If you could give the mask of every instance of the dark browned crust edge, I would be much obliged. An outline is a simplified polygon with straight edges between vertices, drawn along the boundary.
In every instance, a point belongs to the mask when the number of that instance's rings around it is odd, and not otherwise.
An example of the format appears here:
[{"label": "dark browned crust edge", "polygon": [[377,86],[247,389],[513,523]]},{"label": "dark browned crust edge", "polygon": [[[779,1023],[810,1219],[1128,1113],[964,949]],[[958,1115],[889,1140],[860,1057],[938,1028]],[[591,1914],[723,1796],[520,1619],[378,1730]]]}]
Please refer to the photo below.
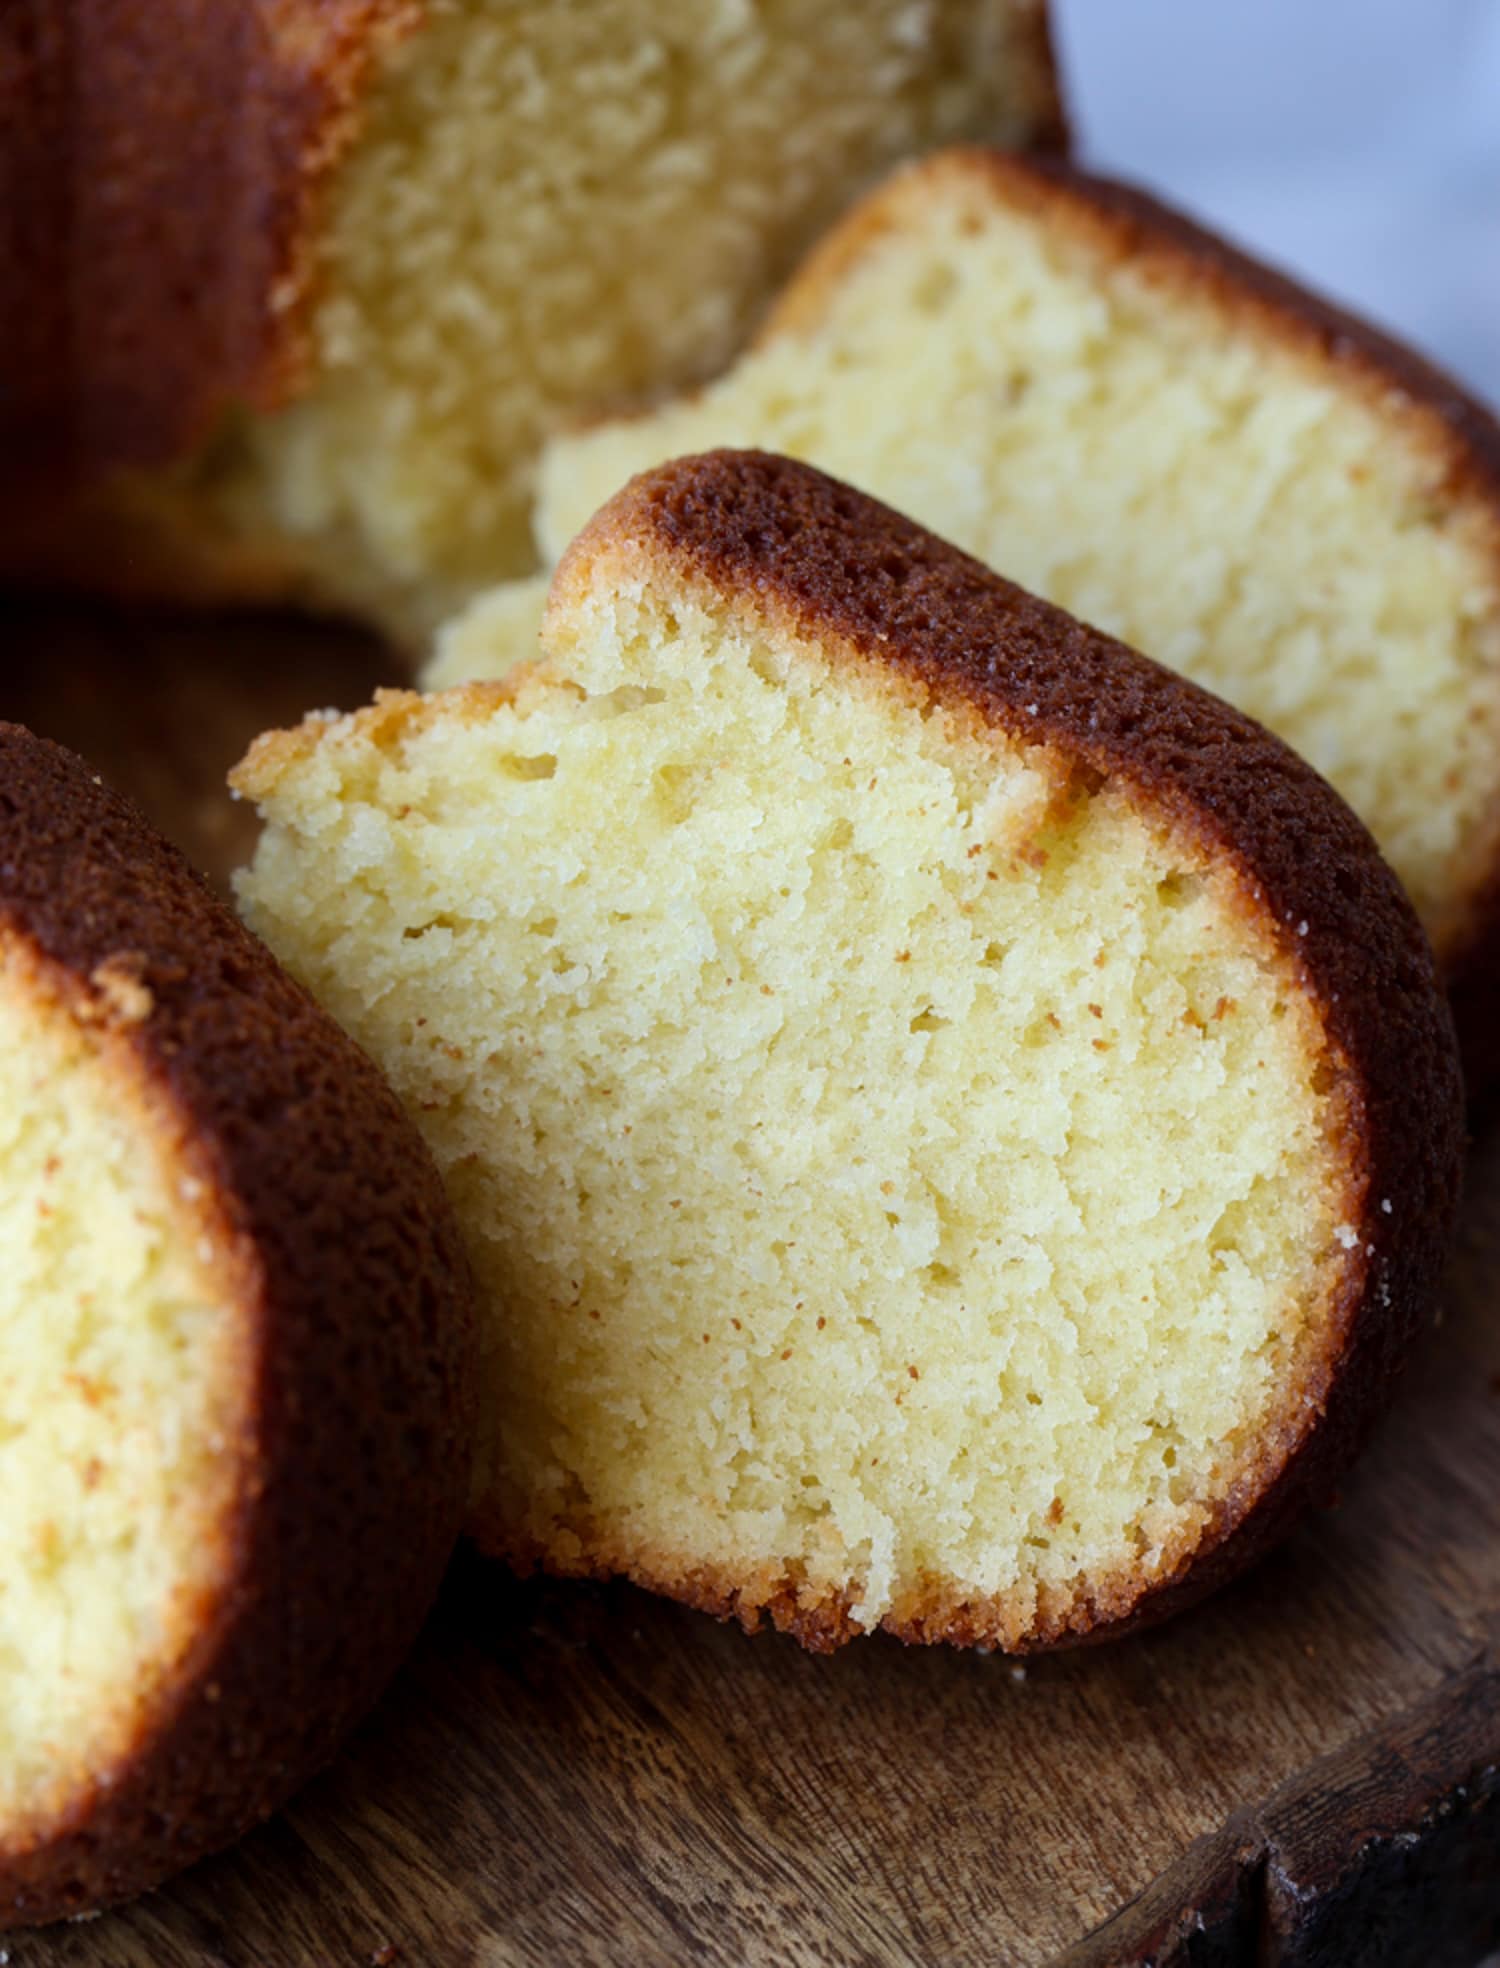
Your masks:
[{"label": "dark browned crust edge", "polygon": [[[766,323],[762,343],[817,321],[829,290],[887,229],[892,188],[961,169],[973,174],[1006,205],[1087,234],[1103,257],[1148,273],[1178,293],[1191,293],[1229,319],[1253,318],[1260,331],[1329,372],[1332,381],[1389,401],[1421,428],[1434,458],[1436,496],[1469,500],[1489,512],[1497,591],[1500,595],[1500,420],[1448,373],[1396,340],[1305,288],[1139,188],[1084,172],[1061,158],[1019,155],[973,146],[957,146],[905,167],[814,247]],[[1478,1093],[1500,1070],[1500,1027],[1487,1010],[1500,982],[1500,776],[1466,892],[1442,951],[1471,1087]]]},{"label": "dark browned crust edge", "polygon": [[[146,1889],[264,1818],[326,1760],[379,1693],[407,1651],[435,1593],[466,1504],[475,1414],[475,1331],[467,1265],[433,1162],[381,1075],[131,805],[68,752],[13,725],[0,724],[0,931],[20,939],[93,1017],[133,1050],[145,1089],[180,1120],[218,1202],[255,1364],[245,1439],[232,1449],[253,1472],[228,1527],[229,1583],[169,1699],[108,1786],[92,1782],[54,1834],[26,1850],[0,1830],[0,1929],[80,1912]],[[100,966],[149,992],[149,1014],[122,1016]]]},{"label": "dark browned crust edge", "polygon": [[67,425],[66,294],[60,247],[69,222],[71,183],[66,167],[66,116],[63,10],[13,2],[0,11],[0,425],[6,456],[0,471],[0,491],[51,481],[50,457]]},{"label": "dark browned crust edge", "polygon": [[[1260,919],[1320,1022],[1344,1089],[1336,1133],[1348,1156],[1350,1223],[1358,1238],[1327,1314],[1327,1341],[1260,1454],[1223,1500],[1216,1518],[1162,1579],[1100,1581],[1092,1595],[1043,1606],[1026,1635],[1006,1633],[1003,1607],[955,1599],[952,1588],[934,1580],[881,1624],[906,1642],[1003,1643],[1018,1652],[1109,1637],[1168,1616],[1224,1583],[1280,1539],[1309,1507],[1325,1501],[1367,1437],[1429,1315],[1459,1198],[1464,1137],[1462,1085],[1452,1021],[1421,924],[1362,824],[1312,768],[1269,732],[1209,693],[1026,593],[888,508],[802,464],[760,453],[723,451],[676,461],[635,478],[585,529],[557,571],[555,596],[599,560],[671,566],[674,574],[895,675],[915,697],[964,708],[1024,743],[1044,745],[1117,785],[1236,873],[1242,905]],[[798,1579],[742,1581],[665,1556],[646,1563],[598,1544],[567,1564],[481,1521],[477,1538],[519,1564],[601,1575],[613,1572],[754,1629],[766,1619],[816,1651],[830,1650],[861,1631],[843,1600],[811,1597]]]},{"label": "dark browned crust edge", "polygon": [[1073,135],[1064,76],[1058,54],[1058,42],[1050,0],[1032,0],[1024,26],[1033,68],[1033,107],[1036,114],[1036,125],[1026,145],[1026,153],[1065,159],[1073,153]]},{"label": "dark browned crust edge", "polygon": [[271,408],[290,393],[305,364],[316,232],[332,171],[354,138],[365,79],[381,50],[421,22],[424,0],[321,0],[317,7],[224,0],[61,0],[53,8],[9,7],[0,23],[0,223],[0,426],[7,434],[3,486],[7,523],[28,521],[46,494],[54,506],[114,469],[162,466],[200,445],[232,403]]}]

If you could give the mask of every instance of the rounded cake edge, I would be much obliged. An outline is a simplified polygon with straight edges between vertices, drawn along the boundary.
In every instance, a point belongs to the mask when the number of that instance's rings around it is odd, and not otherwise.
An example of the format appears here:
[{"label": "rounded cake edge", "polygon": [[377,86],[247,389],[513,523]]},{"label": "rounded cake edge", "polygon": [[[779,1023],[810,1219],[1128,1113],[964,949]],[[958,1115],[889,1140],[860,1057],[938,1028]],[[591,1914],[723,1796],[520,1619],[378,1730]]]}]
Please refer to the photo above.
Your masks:
[{"label": "rounded cake edge", "polygon": [[255,1381],[246,1399],[251,1477],[226,1528],[231,1557],[205,1629],[134,1749],[113,1771],[92,1773],[51,1833],[0,1856],[0,1925],[36,1923],[123,1899],[227,1843],[271,1812],[330,1756],[403,1659],[433,1599],[466,1502],[473,1429],[475,1331],[466,1261],[429,1154],[378,1072],[137,812],[70,753],[15,726],[0,726],[0,793],[8,842],[0,917],[132,1056],[144,1086],[199,1150],[193,1175],[212,1184],[253,1344]]}]

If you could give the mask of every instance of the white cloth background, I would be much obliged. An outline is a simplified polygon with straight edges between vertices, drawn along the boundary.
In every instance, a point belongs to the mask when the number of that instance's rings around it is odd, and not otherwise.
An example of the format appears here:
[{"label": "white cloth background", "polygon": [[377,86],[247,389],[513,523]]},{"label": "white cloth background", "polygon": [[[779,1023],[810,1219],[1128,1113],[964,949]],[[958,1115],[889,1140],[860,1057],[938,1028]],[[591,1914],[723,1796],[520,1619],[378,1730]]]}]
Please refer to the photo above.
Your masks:
[{"label": "white cloth background", "polygon": [[1415,344],[1500,406],[1500,0],[1053,0],[1061,50],[1081,151],[1093,167],[1141,182]]}]

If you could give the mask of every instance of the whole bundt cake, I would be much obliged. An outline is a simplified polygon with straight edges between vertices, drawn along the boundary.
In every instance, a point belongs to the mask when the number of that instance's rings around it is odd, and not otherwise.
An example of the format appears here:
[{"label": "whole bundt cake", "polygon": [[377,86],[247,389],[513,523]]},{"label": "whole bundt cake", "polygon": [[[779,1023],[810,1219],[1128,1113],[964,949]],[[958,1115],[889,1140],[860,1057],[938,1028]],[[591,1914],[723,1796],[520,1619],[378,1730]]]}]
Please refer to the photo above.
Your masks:
[{"label": "whole bundt cake", "polygon": [[[404,635],[430,625],[469,592],[531,565],[528,511],[535,447],[559,421],[712,374],[733,354],[794,257],[864,184],[901,157],[967,133],[1007,144],[1061,140],[1044,0],[712,0],[174,0],[65,0],[0,10],[0,489],[19,495],[5,526],[4,560],[139,593],[297,597],[367,615]],[[38,502],[44,472],[63,501]]]}]

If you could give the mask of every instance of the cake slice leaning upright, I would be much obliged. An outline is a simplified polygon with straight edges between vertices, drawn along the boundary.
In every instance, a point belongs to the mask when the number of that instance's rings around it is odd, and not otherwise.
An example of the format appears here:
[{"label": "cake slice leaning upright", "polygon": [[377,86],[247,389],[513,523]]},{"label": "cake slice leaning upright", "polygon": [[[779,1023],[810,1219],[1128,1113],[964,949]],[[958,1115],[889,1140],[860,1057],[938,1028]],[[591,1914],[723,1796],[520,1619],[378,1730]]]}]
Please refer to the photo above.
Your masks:
[{"label": "cake slice leaning upright", "polygon": [[[1411,893],[1458,999],[1460,1029],[1476,1079],[1500,1064],[1500,1028],[1487,1009],[1500,966],[1500,433],[1491,414],[1427,365],[1148,197],[1047,163],[958,148],[899,172],[828,236],[789,287],[758,346],[700,395],[551,444],[541,466],[537,532],[553,562],[588,516],[636,470],[717,444],[754,445],[804,458],[891,503],[1025,586],[1220,693],[1294,745],[1352,804]],[[543,582],[484,601],[446,636],[431,678],[452,683],[534,650]]]},{"label": "cake slice leaning upright", "polygon": [[1007,583],[879,504],[785,458],[728,453],[680,461],[634,480],[574,543],[555,579],[537,667],[431,697],[389,692],[366,712],[263,737],[235,775],[268,824],[239,894],[252,922],[385,1068],[431,1144],[465,1230],[483,1301],[485,1390],[472,1533],[520,1565],[629,1578],[754,1627],[766,1617],[818,1649],[881,1626],[905,1638],[1037,1648],[1158,1616],[1234,1573],[1326,1492],[1356,1450],[1429,1310],[1459,1183],[1461,1099],[1454,1038],[1423,931],[1361,824],[1307,764],[1229,706]]}]

